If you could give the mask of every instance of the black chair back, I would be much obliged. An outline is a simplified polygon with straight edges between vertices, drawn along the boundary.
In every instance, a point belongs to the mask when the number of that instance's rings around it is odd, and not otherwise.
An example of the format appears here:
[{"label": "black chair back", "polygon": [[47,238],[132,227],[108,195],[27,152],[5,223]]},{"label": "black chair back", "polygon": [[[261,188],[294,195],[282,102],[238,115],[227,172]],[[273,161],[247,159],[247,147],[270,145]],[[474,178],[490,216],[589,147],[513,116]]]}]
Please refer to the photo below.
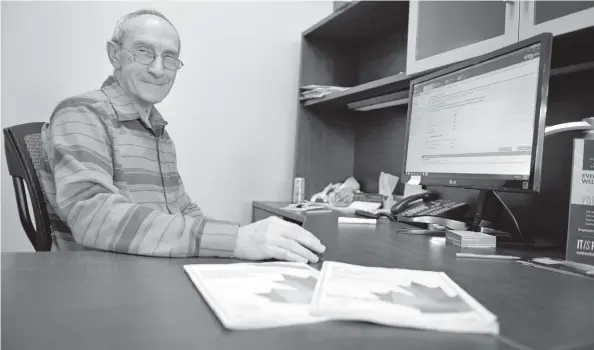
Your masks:
[{"label": "black chair back", "polygon": [[[46,200],[38,176],[41,158],[41,144],[40,133],[44,122],[33,122],[9,127],[4,129],[5,154],[9,173],[13,179],[19,217],[22,225],[31,243],[36,251],[49,251],[51,247],[51,226],[46,206]],[[36,226],[31,220],[24,183],[28,189]]]}]

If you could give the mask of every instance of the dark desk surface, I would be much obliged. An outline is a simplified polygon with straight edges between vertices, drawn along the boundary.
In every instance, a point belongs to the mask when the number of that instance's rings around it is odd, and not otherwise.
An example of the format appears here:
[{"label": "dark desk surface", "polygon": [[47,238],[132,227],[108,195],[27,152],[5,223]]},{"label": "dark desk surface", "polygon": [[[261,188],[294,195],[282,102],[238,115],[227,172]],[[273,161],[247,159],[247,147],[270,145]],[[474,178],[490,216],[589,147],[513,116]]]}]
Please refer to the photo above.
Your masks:
[{"label": "dark desk surface", "polygon": [[[285,207],[290,203],[285,202],[267,201],[254,201],[252,204],[253,208],[257,208],[285,218],[295,222],[304,222],[306,215],[304,212],[301,212],[281,209]],[[340,213],[341,216],[352,217],[357,217],[353,214]]]},{"label": "dark desk surface", "polygon": [[280,216],[282,216],[296,222],[303,222],[306,216],[305,213],[301,212],[294,211],[281,209],[289,204],[285,202],[278,202],[256,201],[252,202],[253,208],[257,208],[274,214]]},{"label": "dark desk surface", "polygon": [[465,290],[499,317],[501,332],[500,337],[408,330],[355,322],[330,322],[321,324],[252,331],[228,331],[223,328],[181,268],[184,263],[225,263],[233,260],[151,258],[95,252],[57,253],[2,253],[2,349],[102,349],[258,349],[456,349],[572,349],[594,349],[594,280],[555,273],[524,266],[512,261],[455,259],[455,248],[437,240],[422,236],[399,235],[392,233],[391,223],[375,225],[329,225],[316,233],[326,245],[325,259],[369,266],[381,266],[444,271]]}]

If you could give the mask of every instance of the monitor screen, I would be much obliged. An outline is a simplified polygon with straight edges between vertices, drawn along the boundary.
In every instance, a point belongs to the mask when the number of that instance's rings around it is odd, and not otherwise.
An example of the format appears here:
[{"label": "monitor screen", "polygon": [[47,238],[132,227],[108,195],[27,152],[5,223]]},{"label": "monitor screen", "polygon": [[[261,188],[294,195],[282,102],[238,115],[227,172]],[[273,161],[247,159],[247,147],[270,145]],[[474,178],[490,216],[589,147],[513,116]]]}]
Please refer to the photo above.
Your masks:
[{"label": "monitor screen", "polygon": [[538,119],[540,109],[539,92],[540,87],[541,43],[536,43],[431,79],[411,84],[407,142],[404,174],[408,176],[422,176],[424,183],[475,188],[497,188],[516,187],[520,190],[528,190],[534,168],[535,149],[537,145]]}]

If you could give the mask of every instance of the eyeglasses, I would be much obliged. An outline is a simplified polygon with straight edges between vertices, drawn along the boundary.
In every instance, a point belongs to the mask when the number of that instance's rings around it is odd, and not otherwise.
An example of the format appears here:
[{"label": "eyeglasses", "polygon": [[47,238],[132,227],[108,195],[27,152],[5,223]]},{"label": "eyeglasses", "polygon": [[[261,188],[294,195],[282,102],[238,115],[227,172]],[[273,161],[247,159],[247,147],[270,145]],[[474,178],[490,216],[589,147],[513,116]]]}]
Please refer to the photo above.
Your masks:
[{"label": "eyeglasses", "polygon": [[[146,65],[150,65],[155,59],[158,55],[151,51],[144,49],[133,51],[125,47],[121,43],[113,41],[117,44],[122,48],[132,54],[136,62]],[[171,70],[179,70],[183,65],[182,61],[172,56],[162,56],[163,62],[164,67]]]}]

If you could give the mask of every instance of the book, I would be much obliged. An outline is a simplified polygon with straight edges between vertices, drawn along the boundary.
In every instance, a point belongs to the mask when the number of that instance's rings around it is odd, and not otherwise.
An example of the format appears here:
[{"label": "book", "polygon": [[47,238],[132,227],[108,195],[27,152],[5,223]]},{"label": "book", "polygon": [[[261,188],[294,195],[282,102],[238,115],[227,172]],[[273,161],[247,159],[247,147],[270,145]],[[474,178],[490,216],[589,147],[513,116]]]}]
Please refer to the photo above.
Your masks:
[{"label": "book", "polygon": [[278,262],[264,262],[221,264],[198,264],[184,265],[184,269],[209,306],[225,328],[232,330],[270,328],[334,321],[364,321],[389,326],[448,332],[499,334],[498,318],[462,289],[443,272],[361,266],[325,260],[320,271],[304,263]]},{"label": "book", "polygon": [[569,261],[583,264],[594,265],[594,140],[574,139],[573,156],[573,163],[571,183],[569,213],[567,239],[566,242],[566,260]]}]

